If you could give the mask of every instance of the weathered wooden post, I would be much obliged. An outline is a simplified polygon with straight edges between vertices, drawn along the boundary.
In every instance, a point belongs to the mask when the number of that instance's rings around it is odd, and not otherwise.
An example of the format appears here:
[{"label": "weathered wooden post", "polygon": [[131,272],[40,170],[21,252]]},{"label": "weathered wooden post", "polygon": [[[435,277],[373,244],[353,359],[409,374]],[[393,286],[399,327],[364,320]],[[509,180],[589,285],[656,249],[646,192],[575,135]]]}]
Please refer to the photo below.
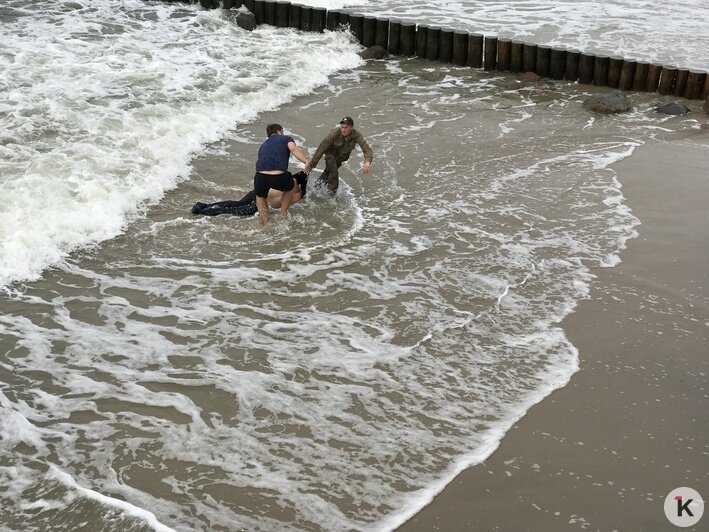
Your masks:
[{"label": "weathered wooden post", "polygon": [[580,53],[579,62],[579,73],[578,82],[582,84],[592,84],[594,77],[594,72],[595,58],[593,55],[582,53]]},{"label": "weathered wooden post", "polygon": [[709,73],[706,73],[705,78],[704,86],[700,98],[705,100],[709,100]]},{"label": "weathered wooden post", "polygon": [[347,27],[350,23],[350,17],[349,13],[343,11],[339,13],[339,25]]},{"label": "weathered wooden post", "polygon": [[253,12],[257,25],[263,24],[265,20],[265,0],[255,0],[254,8],[255,8]]},{"label": "weathered wooden post", "polygon": [[439,61],[446,63],[451,63],[453,55],[453,30],[447,29],[443,28],[445,29],[441,29],[439,40]]},{"label": "weathered wooden post", "polygon": [[524,43],[520,41],[515,41],[513,40],[511,44],[511,49],[510,70],[515,73],[522,72],[523,66],[523,55]]},{"label": "weathered wooden post", "polygon": [[326,23],[326,29],[330,31],[336,30],[339,26],[339,20],[340,10],[328,10],[327,14]]},{"label": "weathered wooden post", "polygon": [[701,96],[706,74],[697,70],[690,70],[688,77],[684,95],[684,98],[692,100],[698,100]]},{"label": "weathered wooden post", "polygon": [[567,50],[566,55],[566,59],[564,77],[565,80],[574,82],[579,79],[579,73],[580,51],[573,49],[575,50]]},{"label": "weathered wooden post", "polygon": [[483,65],[483,46],[484,38],[482,34],[473,33],[469,35],[468,43],[467,66],[475,68],[481,68]]},{"label": "weathered wooden post", "polygon": [[402,23],[401,30],[401,42],[400,53],[405,56],[413,56],[416,51],[416,25],[413,23]]},{"label": "weathered wooden post", "polygon": [[223,0],[223,9],[227,10],[233,8],[235,3],[235,0]]},{"label": "weathered wooden post", "polygon": [[425,59],[426,55],[426,48],[427,40],[428,26],[424,25],[418,25],[416,32],[416,55],[420,58]]},{"label": "weathered wooden post", "polygon": [[659,90],[660,95],[667,95],[671,94],[674,84],[675,79],[677,75],[677,67],[673,66],[663,66],[660,77]]},{"label": "weathered wooden post", "polygon": [[497,37],[486,36],[484,40],[484,68],[487,72],[495,69],[497,65],[497,45],[498,41]]},{"label": "weathered wooden post", "polygon": [[537,45],[536,62],[536,73],[543,77],[550,77],[551,59],[551,47],[546,45]]},{"label": "weathered wooden post", "polygon": [[552,47],[551,54],[550,77],[555,80],[560,80],[564,79],[564,74],[566,67],[567,50],[557,47]]},{"label": "weathered wooden post", "polygon": [[285,1],[278,1],[276,5],[276,27],[289,27],[290,4]]},{"label": "weathered wooden post", "polygon": [[637,66],[637,62],[634,60],[624,60],[621,68],[621,72],[618,87],[622,90],[626,91],[632,89],[634,83],[634,79],[635,73]]},{"label": "weathered wooden post", "polygon": [[211,0],[200,0],[199,3],[202,8],[207,9],[211,9]]},{"label": "weathered wooden post", "polygon": [[673,95],[680,97],[684,95],[686,87],[689,74],[689,69],[679,69],[676,76],[673,91]]},{"label": "weathered wooden post", "polygon": [[636,91],[647,91],[647,82],[649,67],[649,63],[644,61],[638,61],[636,65],[633,81],[632,89]]},{"label": "weathered wooden post", "polygon": [[327,14],[327,9],[320,7],[313,7],[311,14],[311,31],[316,32],[322,33],[325,29]]},{"label": "weathered wooden post", "polygon": [[358,42],[363,43],[364,31],[364,15],[358,14],[351,14],[349,18],[350,20],[350,30],[355,37]]},{"label": "weathered wooden post", "polygon": [[298,4],[290,4],[289,13],[289,25],[291,28],[300,29],[301,14],[302,6]]},{"label": "weathered wooden post", "polygon": [[524,44],[523,51],[523,72],[536,72],[536,57],[537,45],[533,44]]},{"label": "weathered wooden post", "polygon": [[375,40],[374,44],[377,45],[382,46],[383,48],[388,50],[389,36],[389,29],[390,23],[389,19],[377,19],[375,27]]},{"label": "weathered wooden post", "polygon": [[468,36],[467,32],[455,31],[453,37],[453,64],[460,66],[465,66],[467,59],[467,54]]},{"label": "weathered wooden post", "polygon": [[308,31],[308,32],[312,30],[312,14],[313,8],[309,6],[301,6],[301,12],[300,29],[303,31]]},{"label": "weathered wooden post", "polygon": [[497,44],[497,69],[501,71],[509,71],[511,62],[511,45],[512,43],[510,39],[499,38]]},{"label": "weathered wooden post", "polygon": [[607,85],[612,88],[618,88],[620,83],[621,72],[623,63],[623,58],[619,56],[610,56],[608,63],[608,72]]},{"label": "weathered wooden post", "polygon": [[661,72],[663,68],[662,65],[656,64],[652,64],[649,66],[647,79],[646,92],[654,92],[658,90],[659,82],[661,76]]},{"label": "weathered wooden post", "polygon": [[440,27],[429,27],[427,31],[426,48],[426,59],[434,61],[438,60],[439,54],[439,49]]},{"label": "weathered wooden post", "polygon": [[[253,15],[255,12],[255,0],[244,0],[243,4]],[[239,7],[241,6],[237,6],[235,7]]]},{"label": "weathered wooden post", "polygon": [[600,55],[595,57],[594,64],[594,68],[593,83],[597,86],[607,86],[608,82],[609,57],[604,55]]},{"label": "weathered wooden post", "polygon": [[401,21],[395,20],[391,20],[389,27],[389,35],[388,50],[390,54],[396,55],[400,55],[401,51],[401,31],[402,25]]},{"label": "weathered wooden post", "polygon": [[375,44],[376,34],[376,25],[377,19],[372,16],[364,16],[363,34],[363,38],[362,45],[366,48],[373,46]]},{"label": "weathered wooden post", "polygon": [[272,26],[276,26],[276,8],[277,4],[276,4],[275,0],[265,0],[264,19],[264,23]]}]

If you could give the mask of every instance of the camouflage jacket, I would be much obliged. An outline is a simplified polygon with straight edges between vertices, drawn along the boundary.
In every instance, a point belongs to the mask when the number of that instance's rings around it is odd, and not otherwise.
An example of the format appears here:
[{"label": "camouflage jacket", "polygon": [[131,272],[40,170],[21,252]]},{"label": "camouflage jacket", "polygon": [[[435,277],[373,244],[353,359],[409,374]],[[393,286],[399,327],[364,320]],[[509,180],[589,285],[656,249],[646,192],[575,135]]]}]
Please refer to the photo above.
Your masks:
[{"label": "camouflage jacket", "polygon": [[316,166],[323,155],[328,154],[334,156],[338,163],[346,161],[349,157],[356,144],[358,143],[364,154],[365,161],[371,163],[373,159],[373,153],[366,141],[361,133],[354,129],[348,137],[343,137],[339,127],[332,130],[323,140],[320,144],[311,160],[312,167]]}]

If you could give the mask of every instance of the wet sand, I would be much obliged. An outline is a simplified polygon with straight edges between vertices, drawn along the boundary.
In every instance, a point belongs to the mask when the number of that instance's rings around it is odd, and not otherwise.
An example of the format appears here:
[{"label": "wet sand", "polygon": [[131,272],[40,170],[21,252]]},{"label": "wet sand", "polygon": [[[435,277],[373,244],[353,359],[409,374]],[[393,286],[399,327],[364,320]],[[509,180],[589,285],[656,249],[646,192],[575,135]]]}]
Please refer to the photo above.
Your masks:
[{"label": "wet sand", "polygon": [[[579,353],[581,367],[568,386],[557,391],[529,411],[503,439],[499,448],[485,463],[466,470],[418,514],[401,527],[402,531],[439,530],[673,530],[663,514],[663,502],[672,489],[687,485],[706,497],[709,492],[709,392],[707,388],[709,319],[709,169],[709,131],[696,130],[664,142],[652,142],[637,149],[632,156],[615,165],[628,204],[642,223],[637,229],[639,234],[621,254],[622,263],[613,268],[595,268],[591,294],[562,324]],[[708,529],[706,514],[694,529]]]}]

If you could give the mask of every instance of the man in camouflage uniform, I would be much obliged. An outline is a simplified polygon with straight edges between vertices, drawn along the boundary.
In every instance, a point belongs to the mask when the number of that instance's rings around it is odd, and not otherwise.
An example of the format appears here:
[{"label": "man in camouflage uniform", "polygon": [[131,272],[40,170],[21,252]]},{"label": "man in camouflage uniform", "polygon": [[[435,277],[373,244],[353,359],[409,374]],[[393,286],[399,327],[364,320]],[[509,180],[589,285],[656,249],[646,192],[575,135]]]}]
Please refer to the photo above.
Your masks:
[{"label": "man in camouflage uniform", "polygon": [[373,153],[362,134],[354,128],[354,122],[351,117],[347,116],[340,121],[340,127],[332,130],[320,144],[310,162],[303,170],[307,175],[318,163],[324,155],[326,168],[317,181],[326,185],[329,191],[334,195],[339,185],[339,168],[344,161],[348,160],[357,143],[361,147],[365,160],[362,170],[366,175],[369,171],[373,158]]}]

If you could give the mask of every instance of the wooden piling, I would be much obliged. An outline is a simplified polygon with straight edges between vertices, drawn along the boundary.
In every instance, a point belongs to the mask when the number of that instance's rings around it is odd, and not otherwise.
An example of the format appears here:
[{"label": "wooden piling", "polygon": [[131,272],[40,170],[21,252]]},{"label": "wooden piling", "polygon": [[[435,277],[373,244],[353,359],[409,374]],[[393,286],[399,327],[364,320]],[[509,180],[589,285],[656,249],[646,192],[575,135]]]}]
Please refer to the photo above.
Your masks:
[{"label": "wooden piling", "polygon": [[358,42],[362,43],[364,34],[364,15],[358,14],[350,14],[349,18],[350,22],[350,30]]},{"label": "wooden piling", "polygon": [[644,61],[638,61],[636,64],[633,81],[632,89],[636,91],[647,91],[647,82],[649,67],[649,63]]},{"label": "wooden piling", "polygon": [[439,54],[439,47],[440,27],[429,27],[427,31],[426,48],[426,52],[425,59],[434,61],[438,60]]},{"label": "wooden piling", "polygon": [[651,64],[648,69],[647,83],[645,88],[646,92],[654,92],[658,90],[659,82],[662,69],[662,65],[655,64]]},{"label": "wooden piling", "polygon": [[426,45],[427,41],[428,25],[418,25],[416,32],[416,39],[415,43],[416,47],[416,56],[422,59],[426,57]]},{"label": "wooden piling", "polygon": [[512,40],[511,46],[510,69],[513,73],[518,73],[522,72],[523,66],[523,55],[524,43],[517,41]]},{"label": "wooden piling", "polygon": [[593,81],[594,85],[599,86],[607,86],[608,80],[609,57],[604,55],[595,56],[594,63],[594,68]]},{"label": "wooden piling", "polygon": [[209,0],[199,0],[199,3],[202,8],[207,9],[211,9],[211,1]]},{"label": "wooden piling", "polygon": [[339,20],[340,10],[328,10],[327,14],[326,23],[326,29],[330,31],[336,30],[339,26]]},{"label": "wooden piling", "polygon": [[468,32],[456,31],[453,35],[453,64],[460,66],[465,66],[467,59]]},{"label": "wooden piling", "polygon": [[300,30],[305,31],[312,31],[312,16],[313,8],[309,6],[302,6],[301,9]]},{"label": "wooden piling", "polygon": [[442,29],[440,33],[439,42],[439,61],[446,63],[451,63],[453,58],[453,30],[447,29]]},{"label": "wooden piling", "polygon": [[416,52],[416,25],[413,23],[402,23],[401,27],[400,50],[401,55],[408,56],[413,56]]},{"label": "wooden piling", "polygon": [[401,55],[401,33],[402,25],[401,21],[395,20],[391,20],[389,27],[389,35],[388,50],[390,54],[397,55]]},{"label": "wooden piling", "polygon": [[325,28],[327,16],[327,10],[322,7],[313,7],[311,14],[311,31],[316,32],[322,33]]},{"label": "wooden piling", "polygon": [[582,84],[591,84],[594,78],[594,74],[595,56],[588,54],[580,53],[579,60],[579,71],[578,82]]},{"label": "wooden piling", "polygon": [[607,86],[614,88],[618,88],[620,82],[621,72],[623,64],[623,58],[619,56],[610,56],[608,64],[608,71]]},{"label": "wooden piling", "polygon": [[289,27],[297,29],[300,29],[301,11],[302,6],[298,4],[290,4],[289,11]]},{"label": "wooden piling", "polygon": [[375,45],[381,46],[388,51],[389,35],[389,29],[390,23],[389,19],[377,19],[375,27]]},{"label": "wooden piling", "polygon": [[539,76],[546,77],[550,77],[551,61],[551,47],[546,45],[537,46],[535,71]]},{"label": "wooden piling", "polygon": [[264,19],[264,23],[268,25],[276,26],[276,9],[277,5],[275,0],[265,0]]},{"label": "wooden piling", "polygon": [[[252,14],[255,13],[255,0],[243,0],[243,4]],[[239,6],[234,6],[237,7],[241,7]]]},{"label": "wooden piling", "polygon": [[681,69],[677,71],[677,73],[673,89],[673,95],[676,96],[681,97],[684,95],[687,83],[689,73],[689,69]]},{"label": "wooden piling", "polygon": [[372,16],[364,16],[363,34],[363,38],[362,45],[366,48],[373,46],[375,44],[376,34],[376,27],[377,19]]},{"label": "wooden piling", "polygon": [[564,74],[566,67],[566,60],[567,52],[565,49],[558,47],[554,47],[551,49],[550,68],[550,77],[555,80],[560,80],[564,79]]},{"label": "wooden piling", "polygon": [[637,61],[629,59],[623,61],[618,87],[622,90],[626,91],[632,89],[634,82],[635,72],[637,68]]},{"label": "wooden piling", "polygon": [[564,78],[565,80],[574,82],[579,79],[579,73],[580,51],[574,49],[572,50],[567,50],[566,55]]},{"label": "wooden piling", "polygon": [[259,25],[263,24],[265,20],[265,0],[255,0],[253,13],[255,18],[256,24]]},{"label": "wooden piling", "polygon": [[677,67],[673,66],[663,66],[661,72],[658,92],[662,95],[671,95],[674,84],[675,78],[677,74]]},{"label": "wooden piling", "polygon": [[523,51],[523,72],[536,72],[536,59],[537,45],[533,44],[524,44]]},{"label": "wooden piling", "polygon": [[487,72],[495,69],[497,65],[497,50],[498,38],[496,37],[486,36],[484,40],[484,68]]},{"label": "wooden piling", "polygon": [[703,87],[702,94],[700,95],[700,99],[709,100],[709,73],[706,73],[705,78],[704,86]]},{"label": "wooden piling", "polygon": [[223,9],[227,10],[233,8],[235,3],[235,0],[223,0]]},{"label": "wooden piling", "polygon": [[473,33],[469,35],[468,42],[467,67],[468,66],[475,68],[481,68],[483,65],[483,46],[484,38],[482,34]]},{"label": "wooden piling", "polygon": [[510,71],[511,55],[511,45],[512,43],[510,39],[499,38],[497,44],[497,69],[501,71]]},{"label": "wooden piling", "polygon": [[341,11],[338,18],[339,22],[339,26],[347,27],[350,23],[350,14],[346,12],[342,11]]},{"label": "wooden piling", "polygon": [[706,74],[704,72],[696,70],[691,70],[690,69],[684,94],[684,98],[691,100],[698,100],[701,96]]},{"label": "wooden piling", "polygon": [[290,4],[285,1],[278,1],[276,4],[276,15],[275,26],[283,28],[289,26],[290,18]]}]

